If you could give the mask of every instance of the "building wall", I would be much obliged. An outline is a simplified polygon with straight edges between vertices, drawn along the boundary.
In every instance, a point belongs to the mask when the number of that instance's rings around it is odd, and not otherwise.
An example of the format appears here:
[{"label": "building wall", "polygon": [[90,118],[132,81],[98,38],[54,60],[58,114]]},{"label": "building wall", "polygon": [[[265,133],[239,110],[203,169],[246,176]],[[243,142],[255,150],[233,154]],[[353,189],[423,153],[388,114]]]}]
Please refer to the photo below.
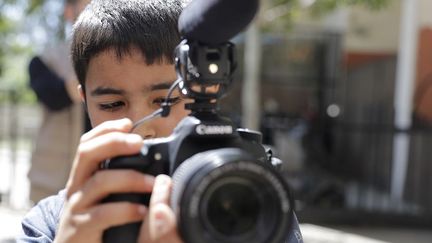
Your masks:
[{"label": "building wall", "polygon": [[[399,41],[400,18],[401,10],[400,0],[389,1],[389,5],[382,9],[376,10],[372,10],[362,6],[354,6],[341,8],[337,9],[329,14],[320,18],[315,18],[305,13],[298,18],[297,24],[297,28],[308,29],[320,29],[326,31],[339,32],[344,35],[344,49],[346,52],[383,53],[396,53],[398,49]],[[427,1],[432,5],[432,1],[425,0],[420,1]]]},{"label": "building wall", "polygon": [[345,48],[346,52],[387,53],[397,53],[399,43],[400,15],[400,5],[399,1],[391,1],[391,4],[386,8],[379,10],[372,10],[361,7],[355,7],[351,8],[348,20],[349,24],[345,37]]},{"label": "building wall", "polygon": [[[343,39],[343,74],[340,81],[337,85],[335,93],[342,93],[341,98],[337,99],[343,110],[338,121],[343,126],[335,126],[336,155],[338,156],[334,168],[340,168],[343,175],[355,174],[368,183],[378,185],[381,190],[389,191],[392,165],[394,109],[394,94],[398,53],[399,49],[401,14],[401,3],[408,0],[392,0],[390,6],[378,11],[373,11],[360,7],[347,8],[342,10],[345,14],[336,13],[332,16],[313,22],[313,27],[323,30],[338,31],[342,33]],[[423,189],[432,186],[432,182],[430,174],[430,148],[432,121],[432,17],[430,13],[432,9],[432,0],[418,0],[418,38],[415,76],[414,113],[414,129],[408,132],[411,136],[410,153],[407,175],[405,196],[407,201],[422,206],[424,210],[432,212],[432,197]],[[345,21],[345,29],[340,26],[344,26],[341,21]]]}]

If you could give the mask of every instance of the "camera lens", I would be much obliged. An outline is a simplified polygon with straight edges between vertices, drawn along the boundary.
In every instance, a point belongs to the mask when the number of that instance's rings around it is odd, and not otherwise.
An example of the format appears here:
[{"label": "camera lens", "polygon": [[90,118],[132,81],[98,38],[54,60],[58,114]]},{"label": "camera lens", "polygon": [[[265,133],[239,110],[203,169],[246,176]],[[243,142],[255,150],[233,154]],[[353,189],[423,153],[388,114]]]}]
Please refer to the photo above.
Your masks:
[{"label": "camera lens", "polygon": [[207,217],[205,220],[209,228],[224,236],[236,236],[245,234],[253,230],[258,220],[260,212],[260,199],[248,181],[240,178],[235,179],[227,179],[220,181],[207,190],[208,198],[203,199],[208,202],[204,204]]},{"label": "camera lens", "polygon": [[171,205],[177,215],[179,229],[184,240],[189,243],[201,242],[212,243],[224,242],[229,243],[238,243],[242,242],[255,243],[280,243],[286,238],[291,221],[292,211],[288,189],[284,181],[270,165],[253,159],[249,154],[239,149],[225,148],[212,150],[197,154],[183,162],[177,169],[173,176],[173,190],[171,198]]}]

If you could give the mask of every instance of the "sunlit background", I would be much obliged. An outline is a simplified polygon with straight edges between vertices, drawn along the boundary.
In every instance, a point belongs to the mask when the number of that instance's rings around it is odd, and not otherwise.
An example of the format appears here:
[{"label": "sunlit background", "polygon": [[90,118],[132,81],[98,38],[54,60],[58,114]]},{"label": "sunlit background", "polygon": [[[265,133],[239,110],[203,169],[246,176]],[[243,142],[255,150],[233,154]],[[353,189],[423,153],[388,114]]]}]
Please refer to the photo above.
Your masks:
[{"label": "sunlit background", "polygon": [[[223,100],[223,111],[239,125],[263,131],[264,143],[272,146],[277,156],[284,161],[282,171],[291,186],[297,202],[297,213],[306,242],[431,242],[432,236],[432,178],[432,17],[432,0],[262,0],[260,14],[247,31],[232,39],[237,45],[239,66],[232,92]],[[12,239],[19,230],[20,219],[32,204],[29,200],[29,185],[27,177],[33,143],[41,121],[41,109],[28,85],[28,63],[31,57],[49,43],[54,43],[68,35],[71,28],[62,21],[62,0],[0,0],[0,242]]]}]

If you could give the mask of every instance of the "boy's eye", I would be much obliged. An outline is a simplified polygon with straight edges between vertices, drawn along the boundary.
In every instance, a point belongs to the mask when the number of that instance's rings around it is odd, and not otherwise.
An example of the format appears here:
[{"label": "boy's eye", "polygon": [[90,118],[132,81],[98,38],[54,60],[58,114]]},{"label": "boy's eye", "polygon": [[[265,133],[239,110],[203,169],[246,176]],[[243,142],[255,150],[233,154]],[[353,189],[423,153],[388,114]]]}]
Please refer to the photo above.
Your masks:
[{"label": "boy's eye", "polygon": [[[152,103],[156,105],[157,105],[161,106],[160,105],[165,102],[165,97],[161,97],[154,99]],[[170,98],[166,101],[171,105],[175,105],[176,104],[180,101],[180,97],[172,97],[174,98]]]},{"label": "boy's eye", "polygon": [[113,102],[109,103],[99,104],[99,106],[101,110],[113,112],[121,108],[125,105],[125,103],[121,101],[116,101],[118,102]]}]

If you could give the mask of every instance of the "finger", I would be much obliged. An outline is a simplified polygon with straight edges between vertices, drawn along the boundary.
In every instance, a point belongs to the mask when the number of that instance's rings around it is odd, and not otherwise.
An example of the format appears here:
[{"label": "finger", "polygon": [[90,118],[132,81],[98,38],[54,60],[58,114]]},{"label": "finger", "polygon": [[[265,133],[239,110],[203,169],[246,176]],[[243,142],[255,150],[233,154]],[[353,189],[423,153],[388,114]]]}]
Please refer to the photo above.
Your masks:
[{"label": "finger", "polygon": [[98,169],[100,162],[113,157],[123,155],[131,155],[139,153],[142,146],[143,140],[139,135],[116,132],[110,132],[112,133],[105,134],[88,141],[80,144],[76,156],[66,188],[67,190],[67,198],[68,198],[81,187],[90,176]]},{"label": "finger", "polygon": [[131,120],[127,118],[123,118],[123,119],[107,121],[97,126],[88,132],[82,135],[81,138],[81,142],[85,142],[98,136],[112,132],[124,132],[128,133],[131,129],[133,124]]},{"label": "finger", "polygon": [[140,236],[141,238],[140,242],[181,242],[180,238],[177,233],[176,222],[174,213],[168,204],[170,195],[172,182],[170,177],[166,175],[159,175],[155,178],[155,182],[149,206],[149,212],[147,217],[142,227]]},{"label": "finger", "polygon": [[73,211],[78,212],[98,203],[110,194],[117,193],[127,193],[131,192],[138,193],[147,193],[151,192],[154,184],[154,176],[143,174],[139,172],[131,170],[107,170],[105,171],[99,171],[86,182],[83,188],[72,195],[70,200],[73,205]]},{"label": "finger", "polygon": [[171,179],[168,175],[161,174],[156,177],[150,202],[149,206],[150,208],[158,204],[164,204],[169,205],[169,200],[171,189]]},{"label": "finger", "polygon": [[139,238],[139,243],[158,243],[156,242],[165,243],[178,243],[182,242],[179,235],[177,231],[175,215],[171,208],[168,205],[160,203],[161,204],[154,205],[153,208],[150,208],[146,218],[144,221]]},{"label": "finger", "polygon": [[144,217],[148,212],[147,208],[143,205],[126,202],[117,202],[115,203],[108,203],[100,204],[88,210],[84,213],[76,214],[72,216],[73,225],[75,225],[84,230],[90,231],[89,230],[102,232],[110,227],[122,225],[124,224],[142,221]]}]

